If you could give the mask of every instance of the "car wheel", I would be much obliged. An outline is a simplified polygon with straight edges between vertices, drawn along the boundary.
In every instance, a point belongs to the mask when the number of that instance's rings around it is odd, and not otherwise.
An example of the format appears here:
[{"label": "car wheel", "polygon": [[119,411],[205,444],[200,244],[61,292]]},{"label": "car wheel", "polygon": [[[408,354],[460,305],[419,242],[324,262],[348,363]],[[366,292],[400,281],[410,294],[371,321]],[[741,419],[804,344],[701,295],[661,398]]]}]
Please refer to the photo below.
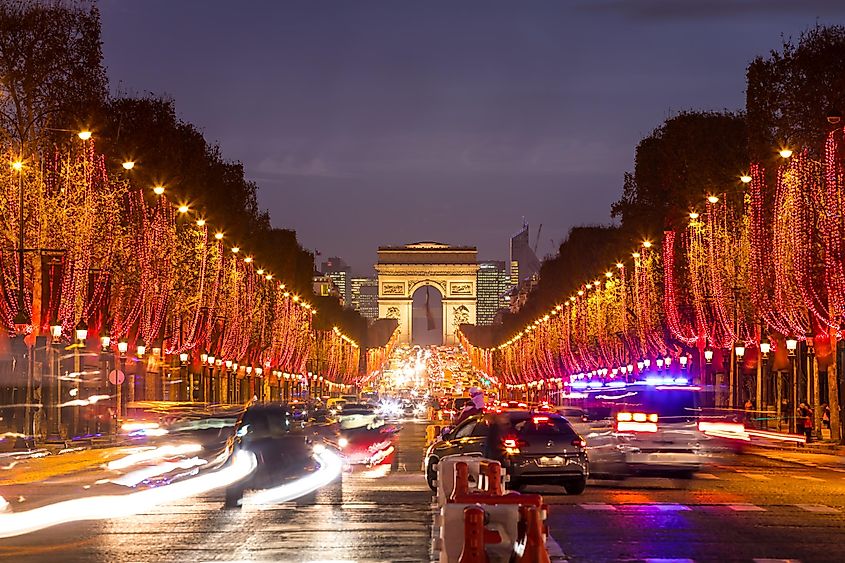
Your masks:
[{"label": "car wheel", "polygon": [[585,477],[581,477],[574,480],[570,480],[564,481],[563,486],[566,491],[568,495],[578,495],[582,494],[585,490],[587,482]]},{"label": "car wheel", "polygon": [[437,477],[437,472],[435,466],[438,461],[436,458],[431,458],[429,461],[426,472],[426,480],[428,485],[432,491],[436,491],[437,489],[436,481]]},{"label": "car wheel", "polygon": [[231,486],[226,488],[225,493],[225,508],[240,508],[244,490],[240,487],[235,486]]}]

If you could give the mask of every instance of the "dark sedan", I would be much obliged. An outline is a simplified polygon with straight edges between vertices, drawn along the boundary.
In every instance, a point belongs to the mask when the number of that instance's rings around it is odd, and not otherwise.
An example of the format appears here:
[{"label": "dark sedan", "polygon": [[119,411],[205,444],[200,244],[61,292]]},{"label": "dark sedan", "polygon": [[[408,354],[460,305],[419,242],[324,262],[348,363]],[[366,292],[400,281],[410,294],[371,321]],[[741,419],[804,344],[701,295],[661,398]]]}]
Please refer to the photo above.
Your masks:
[{"label": "dark sedan", "polygon": [[569,494],[581,494],[585,489],[589,471],[585,442],[577,433],[566,419],[554,413],[535,413],[524,411],[514,411],[498,414],[487,414],[471,417],[444,435],[441,440],[432,444],[426,452],[426,473],[428,484],[433,490],[436,477],[434,466],[441,458],[454,455],[478,455],[500,461],[510,477],[511,488],[518,489],[527,484],[543,484],[562,485]]},{"label": "dark sedan", "polygon": [[248,451],[255,455],[257,460],[257,469],[250,477],[226,488],[226,507],[239,507],[245,489],[255,489],[271,487],[288,478],[302,475],[314,467],[311,442],[303,430],[303,424],[295,419],[295,411],[285,404],[257,404],[246,409],[235,425],[235,433],[228,446],[230,456],[240,450]]}]

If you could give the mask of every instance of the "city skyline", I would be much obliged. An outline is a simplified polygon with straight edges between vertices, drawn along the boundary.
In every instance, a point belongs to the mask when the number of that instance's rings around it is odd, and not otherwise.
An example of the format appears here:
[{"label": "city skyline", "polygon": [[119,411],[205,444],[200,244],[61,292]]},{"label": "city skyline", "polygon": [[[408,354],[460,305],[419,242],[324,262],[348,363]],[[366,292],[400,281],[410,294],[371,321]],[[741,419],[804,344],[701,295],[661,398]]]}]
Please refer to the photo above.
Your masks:
[{"label": "city skyline", "polygon": [[331,10],[308,4],[263,3],[259,9],[239,10],[220,2],[141,2],[102,2],[103,49],[113,89],[130,94],[152,93],[174,97],[179,116],[197,125],[211,141],[219,141],[224,157],[243,161],[247,176],[259,183],[259,204],[270,211],[275,225],[296,230],[303,247],[346,258],[355,273],[369,273],[379,245],[427,240],[477,245],[481,259],[507,259],[507,237],[519,228],[522,217],[545,228],[537,255],[551,253],[573,225],[609,223],[608,205],[621,196],[623,173],[632,168],[635,144],[668,116],[685,109],[738,110],[744,106],[745,67],[755,57],[780,47],[782,35],[792,38],[815,24],[837,23],[845,7],[828,2],[700,2],[692,6],[656,0],[635,3],[575,1],[524,7],[500,2],[449,4],[392,4],[373,1],[334,5]]}]

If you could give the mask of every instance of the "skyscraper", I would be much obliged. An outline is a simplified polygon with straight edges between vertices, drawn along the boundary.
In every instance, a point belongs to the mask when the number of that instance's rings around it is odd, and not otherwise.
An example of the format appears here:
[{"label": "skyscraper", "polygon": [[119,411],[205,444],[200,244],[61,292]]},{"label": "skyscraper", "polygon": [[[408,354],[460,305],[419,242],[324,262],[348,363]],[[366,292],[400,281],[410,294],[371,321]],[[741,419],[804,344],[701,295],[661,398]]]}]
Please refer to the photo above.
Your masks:
[{"label": "skyscraper", "polygon": [[374,319],[378,318],[378,283],[376,278],[372,277],[354,277],[350,278],[351,306],[364,317],[370,319]]},{"label": "skyscraper", "polygon": [[511,285],[504,261],[488,261],[479,263],[479,269],[477,273],[477,302],[476,325],[488,325],[492,324],[498,310],[507,306],[504,297]]},{"label": "skyscraper", "polygon": [[343,305],[347,307],[351,306],[351,284],[349,283],[351,275],[351,269],[342,258],[336,257],[331,257],[322,263],[321,270],[322,273],[332,279],[338,290],[343,301]]},{"label": "skyscraper", "polygon": [[522,229],[510,238],[510,284],[519,286],[521,282],[530,278],[539,272],[540,268],[540,262],[530,245],[529,240],[529,227],[527,223],[524,223]]}]

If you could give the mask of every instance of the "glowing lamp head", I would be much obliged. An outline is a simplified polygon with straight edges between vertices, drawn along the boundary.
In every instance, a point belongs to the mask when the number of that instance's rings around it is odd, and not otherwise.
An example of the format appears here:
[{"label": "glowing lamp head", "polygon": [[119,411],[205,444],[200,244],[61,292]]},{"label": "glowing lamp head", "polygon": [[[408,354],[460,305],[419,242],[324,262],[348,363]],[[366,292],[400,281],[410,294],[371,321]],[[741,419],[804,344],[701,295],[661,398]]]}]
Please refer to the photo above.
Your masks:
[{"label": "glowing lamp head", "polygon": [[652,243],[649,241],[647,240],[643,242],[642,245],[645,248],[650,248],[652,247]]},{"label": "glowing lamp head", "polygon": [[709,347],[704,350],[704,357],[707,364],[711,363],[713,359],[714,353],[714,351]]},{"label": "glowing lamp head", "polygon": [[617,262],[616,265],[617,268],[620,269],[624,268],[624,264],[621,262]]},{"label": "glowing lamp head", "polygon": [[690,212],[689,215],[690,219],[695,220],[699,218],[699,213],[695,212]]},{"label": "glowing lamp head", "polygon": [[198,219],[196,222],[197,226],[202,227],[204,227],[206,223],[207,222],[203,219]]},{"label": "glowing lamp head", "polygon": [[76,338],[78,342],[84,342],[87,338],[88,333],[88,329],[87,325],[84,320],[80,320],[78,324],[77,324],[75,328]]},{"label": "glowing lamp head", "polygon": [[190,209],[189,208],[188,206],[183,204],[178,207],[178,212],[182,214],[188,213]]},{"label": "glowing lamp head", "polygon": [[160,185],[158,185],[153,187],[153,191],[156,195],[160,195],[159,196],[163,194],[165,190],[164,186]]},{"label": "glowing lamp head", "polygon": [[189,356],[190,355],[186,352],[181,352],[179,355],[180,362],[183,364],[187,363]]},{"label": "glowing lamp head", "polygon": [[793,150],[786,148],[784,148],[779,151],[779,155],[783,158],[786,159],[790,158],[793,154]]},{"label": "glowing lamp head", "polygon": [[118,343],[118,350],[121,354],[125,354],[128,350],[128,343],[126,339],[120,339]]},{"label": "glowing lamp head", "polygon": [[10,164],[12,169],[19,172],[23,169],[23,162],[19,160],[15,161],[14,161]]},{"label": "glowing lamp head", "polygon": [[738,358],[743,358],[746,350],[744,345],[740,343],[735,346],[734,350],[737,357]]},{"label": "glowing lamp head", "polygon": [[253,260],[253,258],[251,257],[246,257],[245,259],[244,257],[244,262],[247,263],[251,263]]},{"label": "glowing lamp head", "polygon": [[51,325],[50,329],[52,337],[56,339],[60,338],[62,334],[62,325],[58,324],[54,324],[56,325]]},{"label": "glowing lamp head", "polygon": [[786,347],[789,355],[794,357],[797,347],[798,341],[794,338],[787,338],[786,341]]},{"label": "glowing lamp head", "polygon": [[768,356],[768,355],[771,351],[771,344],[767,341],[762,341],[760,344],[760,350],[764,358]]},{"label": "glowing lamp head", "polygon": [[685,355],[681,355],[679,358],[679,362],[682,368],[686,368],[689,358]]},{"label": "glowing lamp head", "polygon": [[122,167],[126,170],[131,170],[135,167],[135,162],[133,161],[126,161],[122,163]]},{"label": "glowing lamp head", "polygon": [[751,182],[752,181],[752,177],[746,174],[740,176],[740,181],[743,183],[747,184]]},{"label": "glowing lamp head", "polygon": [[255,272],[259,275],[264,275],[264,271],[263,269],[259,269]]},{"label": "glowing lamp head", "polygon": [[641,256],[639,252],[634,252],[633,251],[632,256],[634,259],[639,259]]},{"label": "glowing lamp head", "polygon": [[218,232],[214,234],[216,240],[222,240],[224,236],[225,235],[221,232]]},{"label": "glowing lamp head", "polygon": [[139,358],[142,358],[146,353],[146,346],[143,340],[139,340],[137,344],[137,346],[136,353]]},{"label": "glowing lamp head", "polygon": [[231,249],[232,253],[233,253],[237,254],[240,250],[240,248],[238,247],[234,247]]},{"label": "glowing lamp head", "polygon": [[109,348],[111,344],[111,337],[108,335],[104,335],[100,337],[101,346],[104,350]]},{"label": "glowing lamp head", "polygon": [[92,132],[88,130],[84,130],[77,133],[78,138],[84,141],[90,140],[92,137]]},{"label": "glowing lamp head", "polygon": [[719,202],[719,198],[718,197],[714,195],[711,195],[707,197],[707,201],[712,204],[715,204]]}]

